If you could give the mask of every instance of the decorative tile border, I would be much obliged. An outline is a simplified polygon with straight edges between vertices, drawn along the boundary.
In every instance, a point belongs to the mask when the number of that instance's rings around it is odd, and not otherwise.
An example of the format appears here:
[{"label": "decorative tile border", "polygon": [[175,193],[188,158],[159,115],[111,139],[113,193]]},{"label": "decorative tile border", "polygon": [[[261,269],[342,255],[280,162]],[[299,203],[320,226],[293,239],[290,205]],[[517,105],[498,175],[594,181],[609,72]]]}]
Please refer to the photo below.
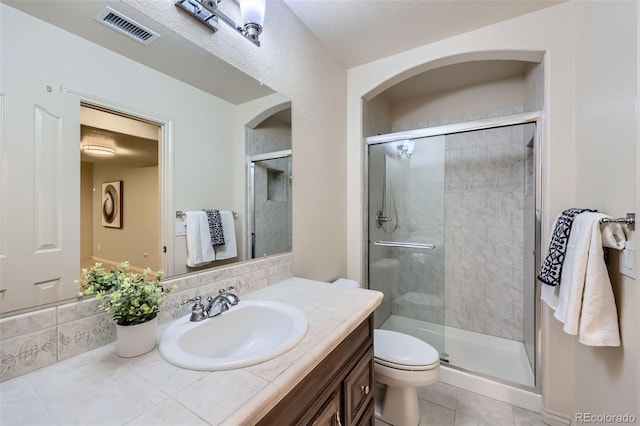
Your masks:
[{"label": "decorative tile border", "polygon": [[62,360],[99,347],[112,342],[116,340],[115,325],[107,313],[102,313],[97,315],[58,325],[58,360]]},{"label": "decorative tile border", "polygon": [[50,327],[43,330],[38,331],[3,340],[0,349],[0,382],[7,380],[45,366],[51,365],[57,361],[56,338],[56,327]]},{"label": "decorative tile border", "polygon": [[[101,312],[95,299],[94,298],[6,318],[0,320],[0,382],[4,381],[102,346],[115,340],[115,326],[107,314]],[[291,277],[292,265],[292,254],[288,253],[219,268],[214,270],[175,277],[165,281],[168,284],[176,284],[177,288],[166,297],[164,306],[159,315],[159,324],[165,323],[187,314],[192,308],[188,305],[181,306],[181,302],[192,298],[197,294],[205,297],[210,294],[217,294],[219,289],[234,286],[239,297],[246,294]]]}]

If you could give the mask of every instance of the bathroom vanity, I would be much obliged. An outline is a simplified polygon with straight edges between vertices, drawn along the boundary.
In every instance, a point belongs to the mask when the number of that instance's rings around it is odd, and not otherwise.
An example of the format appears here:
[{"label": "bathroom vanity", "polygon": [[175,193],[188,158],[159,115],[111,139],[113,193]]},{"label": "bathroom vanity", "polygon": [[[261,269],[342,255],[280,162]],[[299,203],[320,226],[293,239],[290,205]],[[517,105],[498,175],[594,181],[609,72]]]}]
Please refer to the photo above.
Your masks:
[{"label": "bathroom vanity", "polygon": [[373,425],[373,315],[363,322],[283,399],[280,403],[261,419],[258,425],[265,426],[277,424],[302,425]]},{"label": "bathroom vanity", "polygon": [[308,330],[301,342],[287,352],[266,362],[238,369],[208,372],[179,368],[165,361],[156,349],[144,355],[128,359],[119,358],[112,343],[4,382],[0,384],[0,424],[46,425],[97,424],[121,425],[174,424],[206,425],[305,424],[365,425],[373,423],[372,372],[373,362],[372,313],[382,300],[382,293],[297,278],[290,278],[246,294],[240,293],[241,301],[268,300],[289,304],[301,310],[308,319]]}]

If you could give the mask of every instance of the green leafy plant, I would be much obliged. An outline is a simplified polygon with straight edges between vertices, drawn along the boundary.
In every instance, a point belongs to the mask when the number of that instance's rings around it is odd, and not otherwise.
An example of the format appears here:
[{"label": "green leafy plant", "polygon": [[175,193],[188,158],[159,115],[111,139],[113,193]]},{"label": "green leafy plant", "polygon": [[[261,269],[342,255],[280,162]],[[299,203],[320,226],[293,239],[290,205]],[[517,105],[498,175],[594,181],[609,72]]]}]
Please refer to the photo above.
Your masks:
[{"label": "green leafy plant", "polygon": [[112,316],[119,325],[134,325],[144,323],[156,317],[163,302],[163,296],[172,290],[177,286],[161,286],[162,271],[155,273],[155,277],[151,278],[152,272],[150,268],[146,268],[142,273],[137,273],[130,270],[129,262],[124,261],[117,267],[113,267],[110,271],[106,271],[101,263],[96,263],[91,269],[82,269],[82,278],[76,281],[85,295],[94,295],[101,302],[100,308]]}]

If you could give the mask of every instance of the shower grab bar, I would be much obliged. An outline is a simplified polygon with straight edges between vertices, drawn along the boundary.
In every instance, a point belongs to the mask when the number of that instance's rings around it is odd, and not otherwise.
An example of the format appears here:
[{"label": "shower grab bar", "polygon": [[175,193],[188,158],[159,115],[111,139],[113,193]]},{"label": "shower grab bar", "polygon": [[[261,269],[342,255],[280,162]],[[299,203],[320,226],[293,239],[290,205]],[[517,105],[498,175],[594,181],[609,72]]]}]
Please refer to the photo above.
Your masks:
[{"label": "shower grab bar", "polygon": [[434,249],[437,247],[433,244],[414,243],[408,242],[401,242],[379,241],[375,241],[374,244],[375,246],[396,247],[405,248],[428,249]]}]

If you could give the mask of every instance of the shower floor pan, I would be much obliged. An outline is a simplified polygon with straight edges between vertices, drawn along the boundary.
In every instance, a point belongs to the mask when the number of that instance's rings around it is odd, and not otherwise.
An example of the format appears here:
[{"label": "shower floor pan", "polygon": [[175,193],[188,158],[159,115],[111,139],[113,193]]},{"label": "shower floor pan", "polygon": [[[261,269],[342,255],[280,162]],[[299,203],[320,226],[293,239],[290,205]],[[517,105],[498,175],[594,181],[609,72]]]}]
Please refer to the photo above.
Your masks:
[{"label": "shower floor pan", "polygon": [[449,365],[526,386],[534,386],[534,376],[523,343],[470,331],[431,323],[395,315],[391,315],[379,328],[406,333],[429,343],[440,352],[446,352]]}]

